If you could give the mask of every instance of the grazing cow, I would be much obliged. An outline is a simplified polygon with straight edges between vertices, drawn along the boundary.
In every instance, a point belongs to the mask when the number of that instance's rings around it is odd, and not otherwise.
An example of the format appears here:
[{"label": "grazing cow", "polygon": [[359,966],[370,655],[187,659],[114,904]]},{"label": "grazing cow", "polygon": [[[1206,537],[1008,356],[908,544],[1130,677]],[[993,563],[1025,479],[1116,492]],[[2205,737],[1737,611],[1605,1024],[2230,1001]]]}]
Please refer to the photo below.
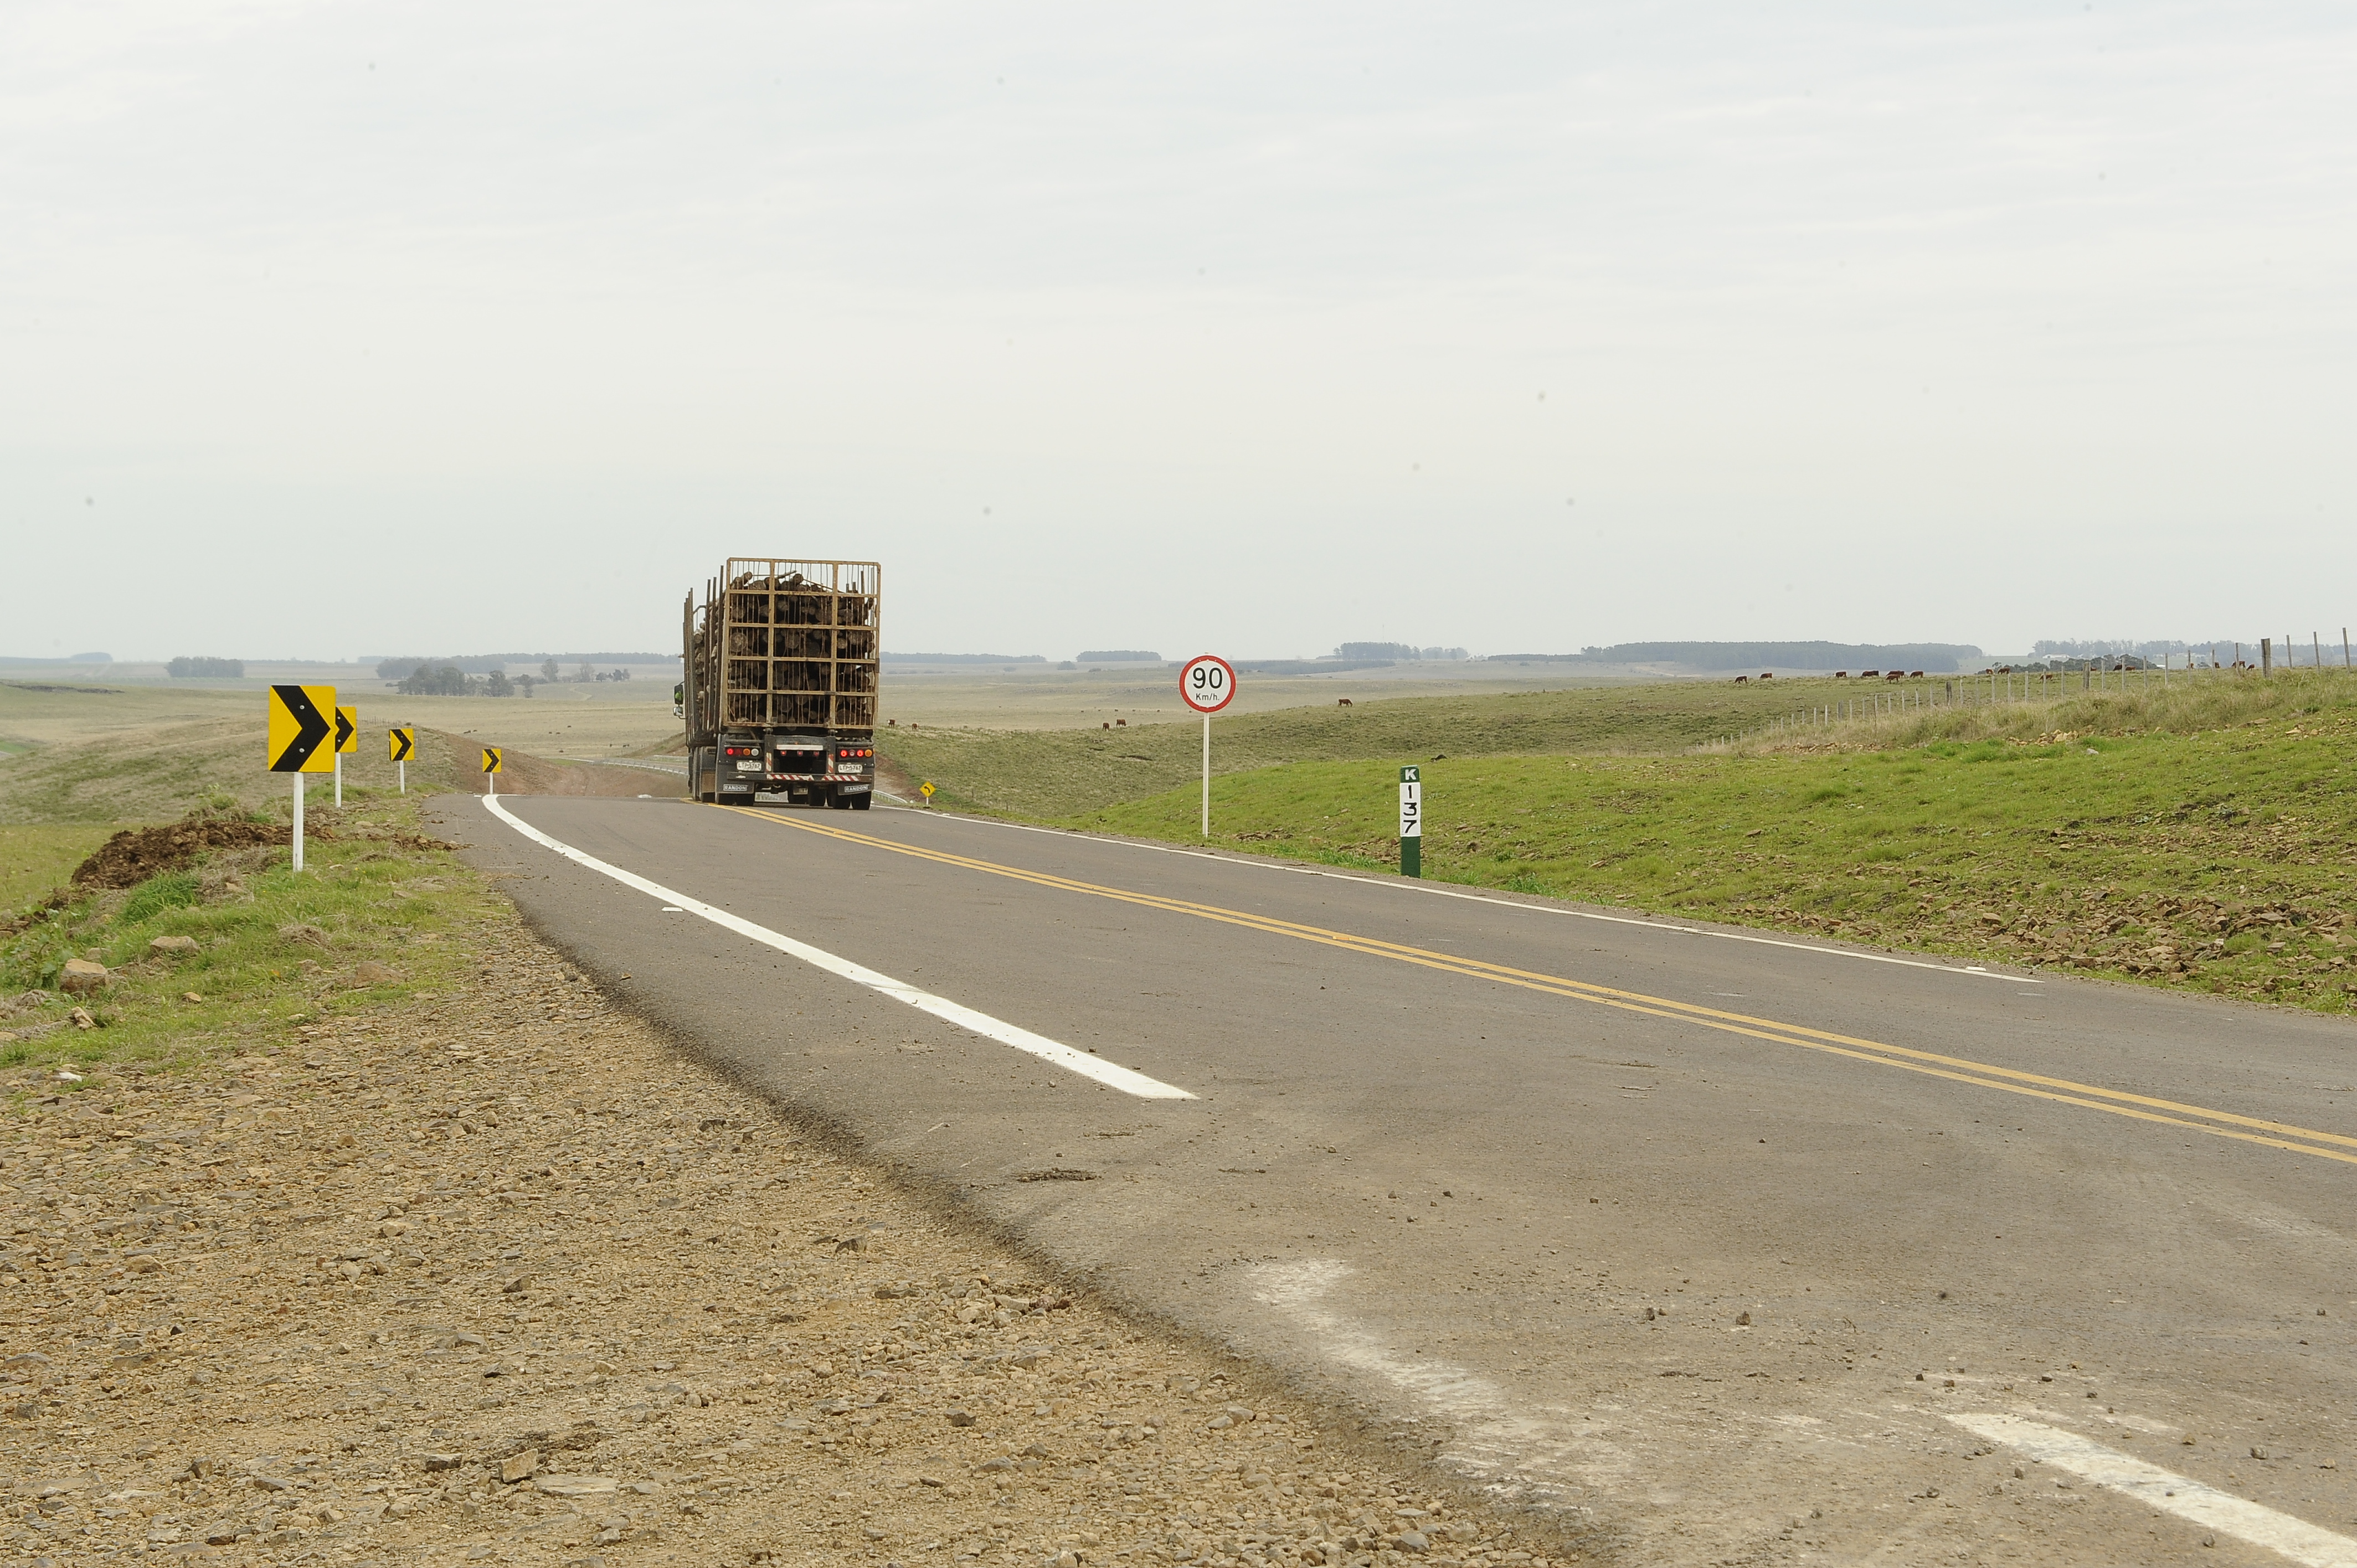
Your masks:
[{"label": "grazing cow", "polygon": [[1103,729],[1109,731],[1112,726],[1110,722],[1105,722],[1100,726]]},{"label": "grazing cow", "polygon": [[1878,678],[1882,672],[1878,670],[1871,670],[1863,671],[1860,679],[1872,679]]},{"label": "grazing cow", "polygon": [[1889,682],[1894,682],[1902,681],[1906,677],[1900,671],[1895,670],[1887,673],[1885,679]]},{"label": "grazing cow", "polygon": [[1353,706],[1352,700],[1346,697],[1338,699],[1338,706]]},{"label": "grazing cow", "polygon": [[1924,671],[1910,671],[1909,679],[1922,679],[1924,675]]},{"label": "grazing cow", "polygon": [[1837,680],[1843,680],[1847,678],[1846,671],[1836,671],[1833,677]]},{"label": "grazing cow", "polygon": [[1735,683],[1748,683],[1749,679],[1748,676],[1739,675],[1735,678]]},{"label": "grazing cow", "polygon": [[1774,679],[1772,671],[1764,671],[1758,679],[1761,681],[1768,681]]},{"label": "grazing cow", "polygon": [[1126,724],[1125,717],[1114,721],[1115,725],[1122,727],[1125,727]]}]

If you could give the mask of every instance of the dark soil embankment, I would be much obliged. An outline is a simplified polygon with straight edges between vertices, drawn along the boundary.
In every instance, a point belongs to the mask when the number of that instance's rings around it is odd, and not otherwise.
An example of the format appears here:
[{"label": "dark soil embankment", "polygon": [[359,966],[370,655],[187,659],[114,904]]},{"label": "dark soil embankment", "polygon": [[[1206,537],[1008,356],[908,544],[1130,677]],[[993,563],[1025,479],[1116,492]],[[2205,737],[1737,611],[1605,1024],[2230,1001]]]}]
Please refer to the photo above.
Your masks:
[{"label": "dark soil embankment", "polygon": [[[130,888],[162,872],[182,868],[208,851],[290,843],[290,830],[286,825],[199,816],[166,825],[121,831],[73,870],[72,882],[89,888]],[[332,836],[323,829],[314,828],[315,836]]]}]

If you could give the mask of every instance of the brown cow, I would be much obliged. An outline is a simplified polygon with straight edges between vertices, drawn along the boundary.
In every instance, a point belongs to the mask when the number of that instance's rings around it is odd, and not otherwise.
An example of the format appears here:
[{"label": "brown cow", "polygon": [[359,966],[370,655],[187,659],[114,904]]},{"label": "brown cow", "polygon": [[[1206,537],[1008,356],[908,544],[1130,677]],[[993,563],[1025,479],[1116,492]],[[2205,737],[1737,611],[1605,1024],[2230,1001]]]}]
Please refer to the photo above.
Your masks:
[{"label": "brown cow", "polygon": [[1842,680],[1847,678],[1846,671],[1835,671],[1834,677],[1835,680]]},{"label": "brown cow", "polygon": [[1768,681],[1774,679],[1772,671],[1764,671],[1758,679],[1761,681]]},{"label": "brown cow", "polygon": [[1346,697],[1338,699],[1338,706],[1350,706],[1353,705],[1352,700]]},{"label": "brown cow", "polygon": [[1870,679],[1878,678],[1882,672],[1878,670],[1871,670],[1863,671],[1860,679]]},{"label": "brown cow", "polygon": [[1895,670],[1887,673],[1885,679],[1889,682],[1896,682],[1907,678],[1900,671]]},{"label": "brown cow", "polygon": [[1922,679],[1924,675],[1924,671],[1910,671],[1909,679]]},{"label": "brown cow", "polygon": [[1738,675],[1735,679],[1735,683],[1748,683],[1749,679],[1748,676]]}]

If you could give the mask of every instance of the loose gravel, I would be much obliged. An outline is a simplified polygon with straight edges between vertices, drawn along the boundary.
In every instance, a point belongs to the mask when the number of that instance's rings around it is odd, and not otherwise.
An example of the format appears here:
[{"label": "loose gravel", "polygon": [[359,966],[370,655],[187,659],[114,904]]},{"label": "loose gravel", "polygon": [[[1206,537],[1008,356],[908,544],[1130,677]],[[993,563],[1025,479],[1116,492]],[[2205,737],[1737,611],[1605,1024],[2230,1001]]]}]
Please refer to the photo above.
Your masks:
[{"label": "loose gravel", "polygon": [[1544,1564],[1576,1559],[1516,1519],[1382,1466],[1331,1412],[1254,1384],[1241,1362],[1125,1322],[1105,1305],[921,1203],[672,1047],[508,919],[483,939],[481,970],[462,994],[289,1034],[284,1045],[174,1072],[95,1068],[84,1082],[20,1079],[20,1110],[0,1131],[0,1477],[11,1503],[0,1542],[34,1563],[192,1557],[248,1563],[853,1563]]}]

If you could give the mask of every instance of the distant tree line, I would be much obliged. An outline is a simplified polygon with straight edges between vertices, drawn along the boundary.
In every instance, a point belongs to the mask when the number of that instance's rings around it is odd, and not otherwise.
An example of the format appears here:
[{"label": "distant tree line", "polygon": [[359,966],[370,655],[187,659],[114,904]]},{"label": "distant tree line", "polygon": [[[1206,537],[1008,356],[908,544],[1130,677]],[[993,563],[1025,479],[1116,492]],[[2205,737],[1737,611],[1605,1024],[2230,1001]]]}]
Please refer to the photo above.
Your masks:
[{"label": "distant tree line", "polygon": [[520,694],[529,699],[538,679],[528,674],[511,679],[501,670],[494,670],[479,676],[469,675],[454,661],[442,662],[420,661],[414,670],[397,683],[397,690],[407,695],[430,695],[509,697]]},{"label": "distant tree line", "polygon": [[1154,651],[1129,650],[1101,650],[1082,651],[1077,655],[1077,661],[1083,663],[1098,662],[1114,663],[1155,663],[1165,662],[1162,655]]},{"label": "distant tree line", "polygon": [[1045,656],[1038,654],[1017,656],[987,654],[906,653],[885,650],[880,657],[884,662],[931,664],[1000,664],[1047,663]]},{"label": "distant tree line", "polygon": [[1470,656],[1464,648],[1425,647],[1395,642],[1347,642],[1338,646],[1330,657],[1340,660],[1463,660]]},{"label": "distant tree line", "polygon": [[[401,679],[423,664],[452,667],[469,674],[486,674],[515,665],[540,662],[543,680],[606,681],[630,678],[623,666],[675,663],[678,656],[639,652],[600,652],[587,654],[512,654],[446,657],[405,656],[382,659],[375,666],[377,675],[387,680]],[[566,663],[575,666],[575,673],[568,676],[559,672]]]},{"label": "distant tree line", "polygon": [[2032,651],[2041,658],[2057,658],[2084,661],[2133,656],[2148,660],[2158,660],[2163,656],[2195,652],[2206,656],[2212,649],[2229,650],[2239,640],[2245,648],[2255,648],[2257,639],[2220,638],[2207,640],[2156,639],[2040,639],[2032,644]]},{"label": "distant tree line", "polygon": [[169,677],[243,678],[244,663],[242,660],[200,656],[180,656],[168,660],[167,671]]},{"label": "distant tree line", "polygon": [[384,660],[376,667],[381,677],[400,676],[395,688],[405,694],[503,697],[520,694],[529,699],[534,686],[541,683],[626,682],[632,677],[624,666],[598,671],[585,660],[570,677],[563,673],[554,658],[544,660],[541,673],[511,676],[499,665],[479,674],[469,674],[461,660]]}]

